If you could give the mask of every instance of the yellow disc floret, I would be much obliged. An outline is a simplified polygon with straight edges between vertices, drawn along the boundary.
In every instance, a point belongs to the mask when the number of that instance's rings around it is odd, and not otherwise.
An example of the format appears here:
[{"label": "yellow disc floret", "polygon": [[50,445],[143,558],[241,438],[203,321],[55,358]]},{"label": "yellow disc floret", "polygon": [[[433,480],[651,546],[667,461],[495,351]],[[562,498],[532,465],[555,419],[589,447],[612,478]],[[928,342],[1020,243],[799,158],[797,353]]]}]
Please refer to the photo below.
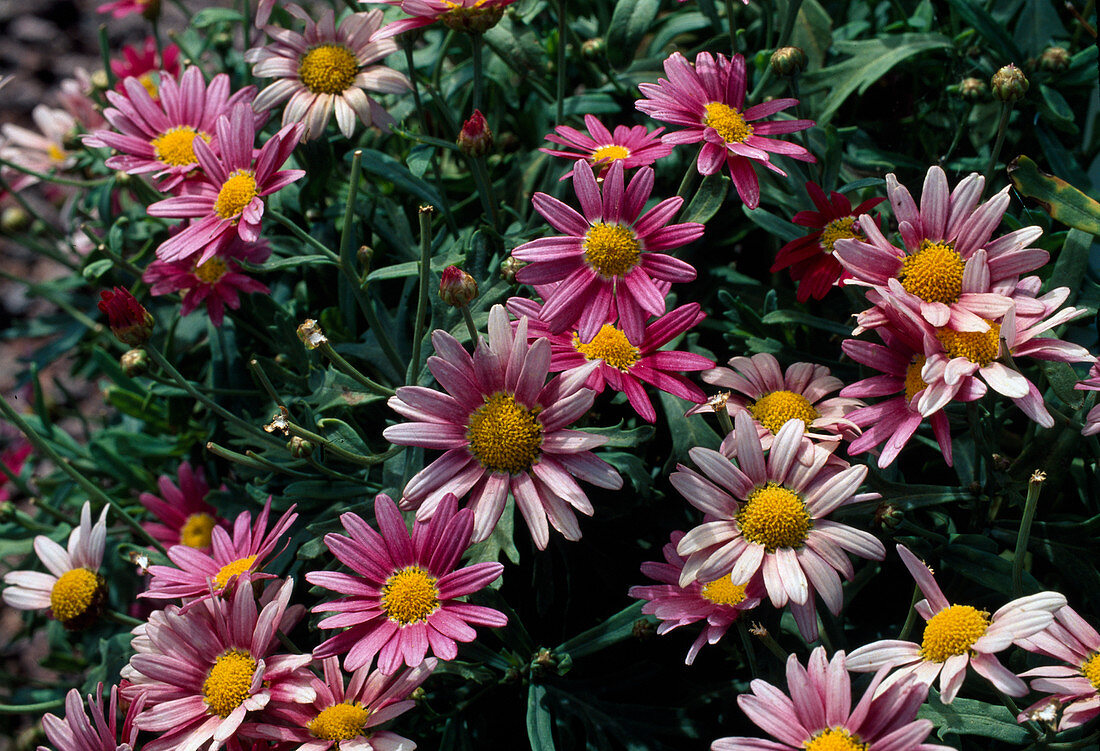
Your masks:
[{"label": "yellow disc floret", "polygon": [[221,567],[213,579],[214,583],[217,588],[224,588],[232,577],[240,575],[250,571],[256,559],[256,555],[252,555],[239,559],[235,560]]},{"label": "yellow disc floret", "polygon": [[626,147],[614,144],[597,147],[590,158],[594,161],[604,161],[609,163],[617,160],[621,160],[630,156],[630,151]]},{"label": "yellow disc floret", "polygon": [[761,397],[749,407],[749,411],[756,420],[773,433],[778,433],[784,424],[791,419],[801,419],[808,430],[811,423],[820,416],[810,402],[802,395],[786,390],[781,390],[768,393]]},{"label": "yellow disc floret", "polygon": [[213,284],[219,281],[228,271],[228,267],[225,261],[217,257],[213,257],[195,268],[194,273],[198,279],[207,284]]},{"label": "yellow disc floret", "polygon": [[746,122],[742,114],[728,105],[717,102],[711,102],[705,105],[705,115],[703,119],[703,124],[715,129],[723,140],[728,143],[743,142],[753,133],[753,127]]},{"label": "yellow disc floret", "polygon": [[68,628],[80,628],[85,625],[83,616],[88,615],[93,619],[98,613],[98,609],[106,593],[105,581],[98,574],[86,568],[75,568],[64,573],[53,585],[50,596],[50,606],[53,617]]},{"label": "yellow disc floret", "polygon": [[904,258],[898,277],[905,290],[925,301],[952,304],[958,301],[961,290],[965,263],[950,242],[933,242],[926,239],[922,241],[917,252]]},{"label": "yellow disc floret", "polygon": [[608,365],[627,373],[640,357],[640,350],[631,344],[622,331],[609,323],[603,325],[599,331],[589,343],[582,343],[577,333],[573,333],[573,345],[576,351],[584,355],[587,360],[602,360]]},{"label": "yellow disc floret", "polygon": [[922,379],[922,371],[926,361],[926,357],[922,355],[914,355],[913,359],[906,371],[904,386],[905,396],[906,402],[910,402],[919,392],[925,389],[929,385]]},{"label": "yellow disc floret", "polygon": [[959,357],[967,359],[981,366],[987,365],[998,357],[1000,353],[1000,324],[984,319],[991,326],[987,332],[961,332],[946,328],[940,328],[936,330],[936,336],[942,344],[949,357],[954,358]]},{"label": "yellow disc floret", "polygon": [[193,148],[195,138],[200,137],[208,144],[212,137],[206,133],[200,132],[192,126],[178,126],[169,129],[155,138],[151,142],[157,160],[167,165],[175,167],[181,167],[193,164],[197,161]]},{"label": "yellow disc floret", "polygon": [[854,229],[856,218],[852,216],[846,216],[828,222],[823,229],[818,241],[823,253],[831,255],[834,251],[835,241],[842,239],[849,239],[866,240],[865,236]]},{"label": "yellow disc floret", "polygon": [[258,187],[253,173],[248,170],[236,170],[230,174],[218,193],[214,206],[214,212],[222,219],[237,219],[249,204],[258,194]]},{"label": "yellow disc floret", "polygon": [[1083,675],[1097,691],[1100,691],[1100,653],[1093,653],[1082,663],[1081,670]]},{"label": "yellow disc floret", "polygon": [[990,624],[989,614],[971,606],[959,605],[952,605],[937,613],[928,621],[925,627],[920,654],[923,660],[934,662],[944,662],[951,656],[967,654],[974,643],[984,635]]},{"label": "yellow disc floret", "polygon": [[341,94],[353,85],[355,78],[359,71],[359,65],[355,54],[342,44],[329,43],[313,47],[301,59],[298,69],[298,76],[302,83],[314,94]]},{"label": "yellow disc floret", "polygon": [[701,596],[714,604],[734,606],[742,602],[745,597],[746,586],[733,584],[731,576],[729,575],[702,585]]},{"label": "yellow disc floret", "polygon": [[636,266],[640,260],[641,246],[632,228],[616,224],[608,224],[598,221],[589,228],[582,243],[585,260],[589,266],[605,279],[624,276]]},{"label": "yellow disc floret", "polygon": [[335,741],[350,740],[362,734],[370,712],[360,703],[343,702],[324,709],[314,719],[309,721],[306,725],[307,730],[316,738]]},{"label": "yellow disc floret", "polygon": [[780,548],[801,548],[813,523],[804,502],[798,494],[774,482],[769,482],[762,487],[754,489],[737,515],[736,519],[742,534],[747,541],[763,545],[768,553]]},{"label": "yellow disc floret", "polygon": [[859,738],[844,727],[832,727],[817,733],[803,744],[804,751],[864,751],[868,750],[868,744],[861,742]]},{"label": "yellow disc floret", "polygon": [[231,649],[217,657],[204,682],[202,690],[205,701],[211,712],[223,718],[227,717],[248,698],[257,664],[248,651],[240,649]]},{"label": "yellow disc floret", "polygon": [[437,579],[424,569],[414,565],[401,569],[387,578],[382,588],[381,604],[389,619],[394,622],[404,626],[425,620],[440,607]]},{"label": "yellow disc floret", "polygon": [[519,404],[512,394],[498,392],[486,397],[484,404],[471,414],[466,435],[470,452],[486,469],[513,474],[525,472],[538,460],[543,437],[541,423],[536,419],[541,407],[531,409]]},{"label": "yellow disc floret", "polygon": [[180,529],[179,543],[189,547],[202,549],[209,548],[211,544],[212,531],[216,523],[214,518],[208,514],[200,512],[189,515]]}]

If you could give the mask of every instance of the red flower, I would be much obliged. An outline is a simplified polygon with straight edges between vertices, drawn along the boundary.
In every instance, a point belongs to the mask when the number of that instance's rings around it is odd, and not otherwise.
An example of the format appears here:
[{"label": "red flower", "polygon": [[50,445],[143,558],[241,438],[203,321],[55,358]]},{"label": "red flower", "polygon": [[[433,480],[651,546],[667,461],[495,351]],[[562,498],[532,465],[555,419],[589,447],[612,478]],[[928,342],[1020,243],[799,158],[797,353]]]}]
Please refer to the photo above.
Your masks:
[{"label": "red flower", "polygon": [[484,116],[479,110],[475,109],[472,115],[464,123],[457,140],[457,144],[462,153],[471,157],[477,157],[484,156],[493,149],[493,134]]},{"label": "red flower", "polygon": [[152,316],[127,289],[116,287],[112,290],[101,291],[101,300],[98,304],[99,310],[108,316],[109,325],[116,337],[125,344],[136,347],[147,341],[152,331],[154,320]]}]

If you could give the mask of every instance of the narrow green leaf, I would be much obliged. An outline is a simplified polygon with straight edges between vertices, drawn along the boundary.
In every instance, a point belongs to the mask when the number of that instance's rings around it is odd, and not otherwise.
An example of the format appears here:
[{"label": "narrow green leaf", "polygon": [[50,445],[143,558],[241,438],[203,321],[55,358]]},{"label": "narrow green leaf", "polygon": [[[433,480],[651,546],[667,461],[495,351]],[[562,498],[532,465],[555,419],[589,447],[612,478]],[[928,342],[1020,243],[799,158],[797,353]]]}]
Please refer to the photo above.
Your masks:
[{"label": "narrow green leaf", "polygon": [[426,202],[438,208],[443,206],[442,199],[435,187],[414,175],[408,168],[389,155],[372,149],[363,149],[362,162],[363,169],[393,183],[404,191],[411,193]]},{"label": "narrow green leaf", "polygon": [[730,181],[724,174],[717,173],[704,178],[682,217],[677,221],[706,223],[719,211],[727,196]]},{"label": "narrow green leaf", "polygon": [[1055,219],[1069,226],[1093,235],[1100,235],[1100,204],[1079,190],[1060,178],[1040,171],[1036,163],[1026,156],[1022,155],[1015,158],[1008,166],[1007,170],[1015,188],[1023,195],[1034,200]]},{"label": "narrow green leaf", "polygon": [[555,747],[552,734],[552,727],[553,721],[549,711],[545,705],[546,689],[542,684],[532,683],[529,688],[526,721],[528,736],[532,751],[554,751]]},{"label": "narrow green leaf", "polygon": [[1085,392],[1074,388],[1079,380],[1077,373],[1068,363],[1048,361],[1042,363],[1052,389],[1057,397],[1065,403],[1075,409],[1079,407],[1083,401]]},{"label": "narrow green leaf", "polygon": [[196,29],[204,29],[219,23],[244,23],[244,17],[237,11],[227,8],[205,8],[197,13],[191,20],[190,25]]},{"label": "narrow green leaf", "polygon": [[765,315],[761,321],[766,325],[803,325],[846,337],[851,335],[853,329],[850,325],[833,322],[804,312],[784,309],[774,311]]},{"label": "narrow green leaf", "polygon": [[570,639],[554,649],[553,652],[566,652],[575,659],[599,651],[628,637],[633,633],[634,624],[637,620],[647,618],[642,613],[643,602],[637,601],[617,613],[598,625]]},{"label": "narrow green leaf", "polygon": [[660,6],[659,0],[618,0],[615,7],[606,36],[609,59],[618,64],[632,60],[643,37],[648,32],[656,17]]},{"label": "narrow green leaf", "polygon": [[948,0],[950,4],[964,21],[966,25],[973,27],[986,41],[1002,59],[997,67],[1011,63],[1016,63],[1021,65],[1026,61],[1026,57],[1009,35],[1003,25],[997,21],[986,11],[982,5],[974,0]]}]

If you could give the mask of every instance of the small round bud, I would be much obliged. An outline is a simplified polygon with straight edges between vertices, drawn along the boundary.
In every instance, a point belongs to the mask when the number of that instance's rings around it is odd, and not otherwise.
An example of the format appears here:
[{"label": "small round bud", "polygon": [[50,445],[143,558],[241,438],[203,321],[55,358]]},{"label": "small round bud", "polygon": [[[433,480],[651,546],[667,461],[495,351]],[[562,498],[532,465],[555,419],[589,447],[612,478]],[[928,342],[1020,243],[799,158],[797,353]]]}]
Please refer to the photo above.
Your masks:
[{"label": "small round bud", "polygon": [[524,262],[509,256],[502,261],[500,267],[500,277],[510,283],[516,283],[516,273],[527,264]]},{"label": "small round bud", "polygon": [[6,233],[12,234],[24,231],[31,225],[31,216],[20,206],[13,205],[4,208],[2,213],[0,213],[0,228]]},{"label": "small round bud", "polygon": [[875,510],[873,517],[875,527],[884,532],[890,532],[894,530],[903,519],[904,511],[891,502],[881,502]]},{"label": "small round bud", "polygon": [[116,338],[125,344],[134,347],[145,343],[151,335],[155,322],[153,317],[136,299],[127,289],[116,287],[112,290],[101,291],[101,300],[98,304],[99,310],[107,316],[109,325]]},{"label": "small round bud", "polygon": [[299,459],[308,458],[314,453],[314,447],[313,443],[298,436],[294,436],[288,441],[287,448],[293,458]]},{"label": "small round bud", "polygon": [[467,156],[477,158],[492,152],[494,140],[493,134],[487,123],[486,119],[480,111],[475,109],[472,115],[464,123],[456,142],[461,152]]},{"label": "small round bud", "polygon": [[456,308],[463,308],[478,296],[478,285],[476,280],[469,274],[456,266],[452,265],[444,269],[439,288],[439,296],[447,304]]},{"label": "small round bud", "polygon": [[116,171],[114,176],[116,185],[120,187],[127,187],[132,181],[132,177],[128,173],[121,171]]},{"label": "small round bud", "polygon": [[369,273],[374,253],[373,248],[369,246],[365,245],[359,248],[357,252],[357,259],[361,266],[364,274]]},{"label": "small round bud", "polygon": [[1065,70],[1069,67],[1071,57],[1069,52],[1065,48],[1058,46],[1052,46],[1043,51],[1039,59],[1040,67],[1044,70],[1051,72],[1060,72]]},{"label": "small round bud", "polygon": [[94,91],[106,91],[109,87],[109,79],[106,71],[101,69],[91,74],[90,81],[92,87]]},{"label": "small round bud", "polygon": [[960,82],[957,89],[959,96],[964,100],[970,102],[976,102],[985,99],[987,95],[987,86],[984,81],[975,77],[967,77]]},{"label": "small round bud", "polygon": [[581,47],[581,53],[584,58],[589,59],[598,58],[606,52],[607,45],[605,39],[601,37],[597,37],[586,40]]},{"label": "small round bud", "polygon": [[427,697],[427,692],[423,688],[419,686],[411,692],[410,697],[413,701],[422,701]]},{"label": "small round bud", "polygon": [[651,639],[656,633],[656,628],[654,624],[647,619],[642,618],[635,621],[632,627],[632,636],[636,639],[643,641]]},{"label": "small round bud", "polygon": [[148,355],[144,350],[138,349],[131,349],[124,353],[120,358],[120,367],[127,376],[132,377],[145,373],[148,368]]},{"label": "small round bud", "polygon": [[807,61],[804,51],[800,47],[789,46],[777,49],[771,56],[770,65],[773,74],[783,77],[790,77],[802,72],[805,68]]},{"label": "small round bud", "polygon": [[1012,103],[1021,100],[1029,88],[1029,83],[1023,72],[1012,63],[998,70],[991,79],[991,84],[995,97],[1003,102]]}]

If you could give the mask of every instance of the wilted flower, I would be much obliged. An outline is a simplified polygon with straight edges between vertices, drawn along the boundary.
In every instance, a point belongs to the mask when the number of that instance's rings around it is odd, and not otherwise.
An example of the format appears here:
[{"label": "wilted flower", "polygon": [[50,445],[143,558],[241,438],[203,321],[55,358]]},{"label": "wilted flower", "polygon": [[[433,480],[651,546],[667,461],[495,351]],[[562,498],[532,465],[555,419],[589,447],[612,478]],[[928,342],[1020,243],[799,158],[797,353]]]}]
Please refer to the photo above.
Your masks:
[{"label": "wilted flower", "polygon": [[116,337],[122,342],[130,346],[137,346],[145,343],[151,335],[155,322],[153,317],[136,299],[127,289],[116,287],[112,290],[104,290],[100,292],[101,300],[98,304],[99,311],[107,316],[110,328]]}]

